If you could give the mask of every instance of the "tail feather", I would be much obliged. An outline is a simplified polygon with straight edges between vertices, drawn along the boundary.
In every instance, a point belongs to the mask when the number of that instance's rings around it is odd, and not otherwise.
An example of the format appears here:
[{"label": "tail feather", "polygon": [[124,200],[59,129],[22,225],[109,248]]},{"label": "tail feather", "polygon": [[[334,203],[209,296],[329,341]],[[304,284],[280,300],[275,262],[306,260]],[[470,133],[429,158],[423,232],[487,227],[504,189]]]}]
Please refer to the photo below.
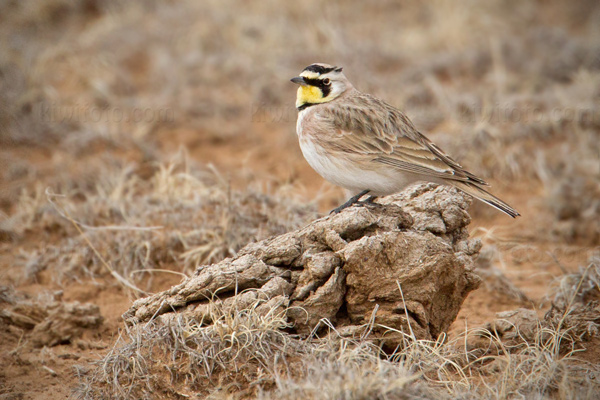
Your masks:
[{"label": "tail feather", "polygon": [[485,203],[497,209],[514,218],[521,215],[516,210],[506,203],[482,188],[478,185],[474,183],[461,181],[452,181],[451,184],[459,189]]}]

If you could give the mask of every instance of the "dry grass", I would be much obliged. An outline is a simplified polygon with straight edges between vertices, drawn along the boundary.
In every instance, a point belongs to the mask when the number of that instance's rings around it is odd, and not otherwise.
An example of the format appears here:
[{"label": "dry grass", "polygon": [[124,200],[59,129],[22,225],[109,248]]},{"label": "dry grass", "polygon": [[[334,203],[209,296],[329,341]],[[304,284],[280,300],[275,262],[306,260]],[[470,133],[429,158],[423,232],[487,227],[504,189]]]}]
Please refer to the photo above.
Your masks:
[{"label": "dry grass", "polygon": [[569,332],[570,336],[569,344],[575,346],[579,343],[589,340],[600,335],[600,252],[592,255],[586,267],[580,267],[579,272],[567,274],[555,280],[550,292],[551,302],[551,308],[546,315],[546,320],[550,322],[553,326],[561,328]]},{"label": "dry grass", "polygon": [[586,303],[594,299],[600,292],[600,251],[590,256],[588,263],[585,268],[580,267],[577,273],[566,274],[556,280],[551,292],[553,293],[553,303],[566,306],[574,302]]},{"label": "dry grass", "polygon": [[104,358],[92,372],[88,372],[82,377],[83,385],[80,391],[80,398],[102,398],[109,397],[132,398],[153,398],[153,393],[179,390],[178,386],[182,384],[184,396],[196,389],[206,393],[224,386],[239,390],[256,390],[255,386],[261,384],[265,376],[274,374],[274,369],[279,367],[278,360],[297,352],[302,355],[302,344],[280,331],[287,326],[282,314],[275,312],[261,313],[257,311],[258,303],[247,309],[240,310],[233,314],[224,313],[217,307],[213,307],[210,317],[212,324],[178,318],[171,319],[165,324],[153,322],[128,329],[123,337],[115,344],[115,348]]},{"label": "dry grass", "polygon": [[[128,328],[125,337],[91,370],[81,371],[82,383],[77,393],[77,398],[152,398],[152,394],[160,393],[169,398],[185,397],[194,393],[212,398],[306,399],[401,399],[444,398],[452,399],[589,398],[599,390],[600,367],[579,357],[582,339],[598,336],[597,324],[593,328],[588,317],[593,313],[596,323],[600,320],[600,311],[582,303],[582,296],[599,296],[597,260],[593,259],[582,274],[564,276],[556,295],[555,304],[545,317],[528,325],[513,325],[511,338],[498,334],[494,328],[472,328],[451,339],[441,336],[437,341],[417,340],[411,332],[400,332],[404,338],[403,346],[391,354],[384,354],[379,347],[364,338],[376,324],[375,319],[366,325],[363,333],[353,338],[342,335],[326,320],[321,321],[327,329],[324,335],[300,339],[284,332],[287,327],[284,307],[261,308],[262,300],[246,308],[225,312],[215,304],[207,321],[183,320],[183,315],[165,316],[149,323]],[[586,316],[580,311],[581,306],[588,307]]]},{"label": "dry grass", "polygon": [[181,154],[172,161],[157,165],[152,175],[146,181],[128,167],[105,171],[93,187],[81,187],[86,183],[70,182],[44,191],[39,186],[35,192],[22,194],[11,217],[1,223],[2,229],[23,237],[35,229],[65,238],[52,245],[43,245],[20,255],[25,279],[33,279],[43,270],[51,270],[53,278],[60,282],[64,279],[75,279],[85,275],[106,274],[106,264],[120,275],[132,279],[132,274],[168,267],[184,272],[192,272],[196,266],[214,262],[235,254],[237,250],[249,242],[289,231],[316,216],[314,206],[300,204],[299,199],[286,192],[284,186],[272,195],[262,192],[259,184],[249,185],[247,191],[241,192],[231,189],[228,183],[216,170],[202,169],[189,165],[186,157]]},{"label": "dry grass", "polygon": [[[152,398],[152,394],[160,393],[170,399],[190,395],[194,392],[215,398],[252,398],[363,399],[475,398],[496,399],[529,398],[586,398],[599,389],[597,381],[600,371],[596,365],[578,359],[575,345],[580,338],[573,335],[577,327],[566,324],[549,324],[540,320],[532,327],[516,327],[516,340],[507,343],[492,331],[482,328],[464,330],[464,334],[450,340],[442,336],[436,341],[418,340],[410,333],[404,333],[404,346],[389,356],[385,354],[376,345],[358,337],[353,339],[341,336],[330,324],[329,335],[299,339],[286,333],[285,307],[260,308],[261,301],[249,307],[226,313],[214,305],[209,323],[184,319],[176,315],[129,328],[119,342],[92,370],[82,371],[82,384],[78,391],[78,398]],[[365,328],[365,335],[377,321],[372,321]]]},{"label": "dry grass", "polygon": [[[600,218],[600,153],[597,146],[598,136],[597,131],[586,130],[574,133],[570,139],[551,152],[542,153],[538,152],[539,175],[543,182],[546,194],[544,206],[550,211],[553,218],[552,226],[547,228],[555,238],[569,242],[582,242],[593,246],[600,241],[600,227],[597,222]],[[578,154],[578,157],[571,157],[570,154]]]}]

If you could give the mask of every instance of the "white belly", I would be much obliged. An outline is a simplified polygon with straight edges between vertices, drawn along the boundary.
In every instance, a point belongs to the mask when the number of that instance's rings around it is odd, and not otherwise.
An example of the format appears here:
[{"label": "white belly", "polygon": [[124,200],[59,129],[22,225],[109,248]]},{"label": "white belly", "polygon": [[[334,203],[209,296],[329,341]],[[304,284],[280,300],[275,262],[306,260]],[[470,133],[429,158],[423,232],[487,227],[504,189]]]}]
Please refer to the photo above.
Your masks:
[{"label": "white belly", "polygon": [[343,187],[356,194],[364,190],[370,190],[370,193],[376,196],[382,196],[391,194],[399,191],[408,185],[423,179],[418,175],[405,173],[396,168],[390,167],[384,164],[373,164],[377,169],[360,167],[360,165],[351,161],[338,157],[334,157],[326,153],[321,147],[316,145],[311,141],[300,138],[300,145],[303,155],[312,168],[324,178],[334,184]]}]

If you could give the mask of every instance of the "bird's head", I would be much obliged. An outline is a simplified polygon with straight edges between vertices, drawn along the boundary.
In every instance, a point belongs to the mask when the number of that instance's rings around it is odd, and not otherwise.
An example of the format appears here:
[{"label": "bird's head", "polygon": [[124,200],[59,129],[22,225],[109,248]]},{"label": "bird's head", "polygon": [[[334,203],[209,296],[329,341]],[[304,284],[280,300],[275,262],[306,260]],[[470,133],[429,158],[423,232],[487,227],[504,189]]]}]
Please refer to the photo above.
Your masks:
[{"label": "bird's head", "polygon": [[300,85],[297,92],[296,106],[298,110],[302,110],[312,105],[330,102],[352,87],[350,83],[342,72],[342,67],[336,67],[328,64],[320,63],[314,63],[305,68],[299,76],[291,79],[292,82]]}]

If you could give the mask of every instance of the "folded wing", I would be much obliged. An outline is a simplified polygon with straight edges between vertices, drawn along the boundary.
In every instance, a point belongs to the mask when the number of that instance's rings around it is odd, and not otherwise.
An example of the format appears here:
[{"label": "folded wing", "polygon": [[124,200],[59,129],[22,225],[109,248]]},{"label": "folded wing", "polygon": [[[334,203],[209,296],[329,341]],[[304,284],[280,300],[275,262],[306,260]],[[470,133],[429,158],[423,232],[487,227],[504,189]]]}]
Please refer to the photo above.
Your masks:
[{"label": "folded wing", "polygon": [[518,216],[518,212],[501,200],[486,191],[484,187],[488,185],[485,181],[466,170],[416,129],[410,120],[400,111],[380,100],[365,94],[344,100],[344,105],[339,104],[335,107],[325,108],[319,111],[319,118],[323,118],[323,146],[361,159],[394,167],[406,172],[423,175],[441,180],[456,187],[513,217]]}]

